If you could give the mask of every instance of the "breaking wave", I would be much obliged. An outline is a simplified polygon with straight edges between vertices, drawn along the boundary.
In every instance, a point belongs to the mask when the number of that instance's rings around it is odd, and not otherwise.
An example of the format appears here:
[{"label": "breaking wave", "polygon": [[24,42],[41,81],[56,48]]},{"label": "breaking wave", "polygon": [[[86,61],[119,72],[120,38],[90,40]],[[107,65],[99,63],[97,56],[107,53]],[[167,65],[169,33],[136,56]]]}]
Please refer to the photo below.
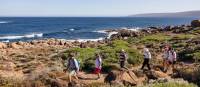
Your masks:
[{"label": "breaking wave", "polygon": [[28,38],[32,38],[39,37],[43,37],[43,33],[35,33],[31,34],[22,35],[10,36],[1,36],[0,39],[9,40],[17,39]]},{"label": "breaking wave", "polygon": [[79,41],[77,42],[82,42],[93,41],[97,41],[105,39],[102,37],[99,38],[95,39],[77,39],[73,40],[75,39],[71,40],[67,40],[67,41],[72,42]]},{"label": "breaking wave", "polygon": [[10,21],[0,21],[0,24],[10,23]]}]

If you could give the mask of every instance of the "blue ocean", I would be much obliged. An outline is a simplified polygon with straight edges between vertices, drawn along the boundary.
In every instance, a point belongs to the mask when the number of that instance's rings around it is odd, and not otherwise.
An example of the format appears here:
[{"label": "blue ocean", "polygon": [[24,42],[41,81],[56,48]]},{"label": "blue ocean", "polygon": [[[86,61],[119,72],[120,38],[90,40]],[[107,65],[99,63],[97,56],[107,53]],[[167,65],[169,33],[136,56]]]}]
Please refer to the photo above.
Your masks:
[{"label": "blue ocean", "polygon": [[126,28],[129,29],[139,28],[143,28],[151,26],[161,26],[159,27],[170,25],[175,25],[190,24],[191,20],[193,20],[196,18],[144,18],[124,17],[0,17],[0,41],[6,42],[21,41],[30,41],[36,39],[42,39],[53,38],[70,40],[85,39],[95,39],[104,38],[108,36],[105,32],[101,32],[104,30],[113,29],[122,29]]}]

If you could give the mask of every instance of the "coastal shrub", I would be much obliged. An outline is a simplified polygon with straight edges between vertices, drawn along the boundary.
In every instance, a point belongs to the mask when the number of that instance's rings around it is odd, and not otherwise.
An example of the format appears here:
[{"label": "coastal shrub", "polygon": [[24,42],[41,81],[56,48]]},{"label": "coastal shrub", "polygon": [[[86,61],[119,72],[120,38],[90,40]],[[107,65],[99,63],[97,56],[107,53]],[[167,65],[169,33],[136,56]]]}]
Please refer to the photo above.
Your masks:
[{"label": "coastal shrub", "polygon": [[93,59],[88,59],[83,62],[82,70],[83,70],[87,72],[92,72],[93,71],[95,66],[94,61]]},{"label": "coastal shrub", "polygon": [[197,63],[199,59],[200,61],[200,51],[196,51],[198,52],[193,53],[193,58],[194,58]]},{"label": "coastal shrub", "polygon": [[194,77],[196,77],[196,78],[193,82],[199,86],[200,86],[200,67],[198,67],[198,68],[194,73]]},{"label": "coastal shrub", "polygon": [[117,64],[109,63],[104,63],[102,66],[102,71],[107,73],[111,71],[112,70],[119,70],[119,68]]},{"label": "coastal shrub", "polygon": [[142,56],[143,58],[142,54],[139,53],[138,50],[132,49],[128,49],[128,51],[129,57],[127,61],[128,63],[133,65],[140,64],[142,61],[143,60]]},{"label": "coastal shrub", "polygon": [[[139,52],[139,51],[134,48],[129,47],[129,43],[125,41],[121,40],[116,40],[115,42],[114,40],[111,46],[113,47],[111,48],[110,49],[111,54],[110,52],[111,55],[114,51],[116,53],[112,55],[109,56],[115,57],[115,60],[113,61],[118,62],[118,58],[120,50],[123,49],[127,52],[128,56],[128,60],[127,60],[129,64],[134,64],[132,65],[139,64],[142,62],[142,56]],[[106,51],[105,49],[104,51]],[[111,59],[113,59],[112,57]],[[107,51],[108,53],[108,50]]]},{"label": "coastal shrub", "polygon": [[170,40],[172,38],[170,36],[162,34],[155,34],[153,35],[149,35],[142,37],[140,42],[143,43],[150,43],[161,42]]},{"label": "coastal shrub", "polygon": [[178,53],[179,56],[181,60],[186,61],[188,61],[195,62],[193,61],[198,62],[200,59],[200,50],[190,49],[186,49]]},{"label": "coastal shrub", "polygon": [[111,47],[124,49],[128,47],[129,43],[125,41],[121,40],[116,40],[112,42]]},{"label": "coastal shrub", "polygon": [[195,35],[189,34],[177,34],[179,35],[175,35],[172,39],[173,40],[185,40],[196,37]]},{"label": "coastal shrub", "polygon": [[185,47],[187,44],[188,43],[183,42],[182,43],[172,44],[173,48]]},{"label": "coastal shrub", "polygon": [[195,29],[191,32],[194,34],[200,34],[200,28],[199,27]]},{"label": "coastal shrub", "polygon": [[[65,52],[65,55],[67,55],[72,52],[75,53],[76,53],[76,57],[80,64],[80,68],[83,69],[87,70],[91,70],[91,68],[92,68],[94,64],[93,63],[95,62],[93,62],[95,59],[95,52],[97,52],[97,49],[95,48],[72,48],[68,50]],[[66,56],[67,58],[69,57],[67,56]]]},{"label": "coastal shrub", "polygon": [[156,83],[149,87],[196,87],[198,86],[190,83],[186,83],[172,82],[169,82],[165,83]]},{"label": "coastal shrub", "polygon": [[[72,52],[77,54],[77,58],[80,62],[80,68],[84,70],[84,71],[88,71],[90,72],[94,69],[95,57],[95,53],[100,53],[102,55],[103,63],[103,67],[102,67],[106,72],[112,69],[118,65],[119,61],[119,54],[121,50],[122,49],[123,49],[127,52],[128,56],[128,63],[133,65],[140,64],[142,61],[142,57],[140,53],[134,48],[129,47],[130,44],[126,41],[122,40],[115,40],[110,43],[112,44],[107,45],[103,45],[96,48],[73,48],[69,49],[65,52],[63,54],[61,57],[61,58],[65,59],[69,57],[67,55]],[[114,63],[114,67],[113,65]]]},{"label": "coastal shrub", "polygon": [[135,37],[131,37],[126,40],[126,41],[131,44],[138,44],[140,40],[139,38]]}]

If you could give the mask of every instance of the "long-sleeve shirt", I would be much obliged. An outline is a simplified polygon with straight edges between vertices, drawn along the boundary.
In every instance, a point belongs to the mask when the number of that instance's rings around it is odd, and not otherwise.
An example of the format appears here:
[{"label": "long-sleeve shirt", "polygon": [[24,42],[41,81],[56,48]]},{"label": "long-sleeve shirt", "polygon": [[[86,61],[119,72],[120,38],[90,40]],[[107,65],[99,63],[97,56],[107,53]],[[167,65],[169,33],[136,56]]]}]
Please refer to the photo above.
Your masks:
[{"label": "long-sleeve shirt", "polygon": [[144,54],[143,54],[145,59],[151,59],[151,54],[147,48],[144,49]]}]

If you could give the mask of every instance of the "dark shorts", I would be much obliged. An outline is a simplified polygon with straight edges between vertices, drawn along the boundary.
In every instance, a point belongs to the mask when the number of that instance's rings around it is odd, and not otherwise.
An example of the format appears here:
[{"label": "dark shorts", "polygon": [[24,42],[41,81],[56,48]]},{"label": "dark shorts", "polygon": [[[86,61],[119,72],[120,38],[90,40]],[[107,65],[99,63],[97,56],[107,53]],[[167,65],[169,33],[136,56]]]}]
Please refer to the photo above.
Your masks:
[{"label": "dark shorts", "polygon": [[123,68],[124,68],[125,64],[125,61],[120,61],[120,67]]},{"label": "dark shorts", "polygon": [[174,63],[172,61],[168,61],[168,65],[169,63],[170,65]]},{"label": "dark shorts", "polygon": [[170,64],[176,64],[176,61],[171,62],[173,61],[168,61],[168,64],[172,65]]},{"label": "dark shorts", "polygon": [[176,64],[176,61],[173,61],[173,64]]}]

